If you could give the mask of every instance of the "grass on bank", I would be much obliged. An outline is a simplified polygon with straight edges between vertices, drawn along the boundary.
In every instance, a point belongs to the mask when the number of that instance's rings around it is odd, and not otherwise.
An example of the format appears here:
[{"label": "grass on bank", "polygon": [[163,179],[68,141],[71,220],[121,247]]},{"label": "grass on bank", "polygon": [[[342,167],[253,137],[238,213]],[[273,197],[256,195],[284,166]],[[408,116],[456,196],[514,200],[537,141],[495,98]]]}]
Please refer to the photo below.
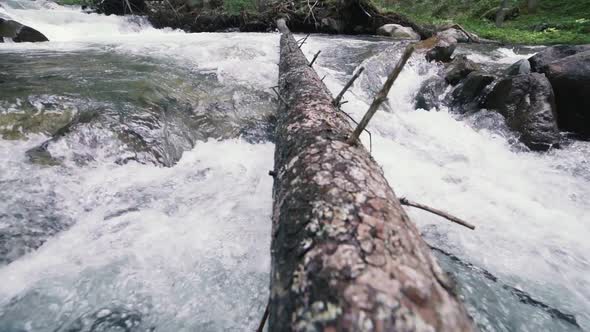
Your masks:
[{"label": "grass on bank", "polygon": [[[383,10],[401,13],[420,23],[441,24],[454,22],[462,25],[468,30],[473,32],[484,38],[493,39],[508,43],[527,44],[590,44],[590,0],[539,0],[539,9],[534,13],[528,13],[525,0],[510,0],[510,6],[520,8],[520,15],[514,19],[506,21],[502,28],[497,28],[493,22],[481,16],[499,6],[501,0],[474,0],[470,1],[456,0],[374,0]],[[542,31],[535,31],[540,25],[549,26]]]}]

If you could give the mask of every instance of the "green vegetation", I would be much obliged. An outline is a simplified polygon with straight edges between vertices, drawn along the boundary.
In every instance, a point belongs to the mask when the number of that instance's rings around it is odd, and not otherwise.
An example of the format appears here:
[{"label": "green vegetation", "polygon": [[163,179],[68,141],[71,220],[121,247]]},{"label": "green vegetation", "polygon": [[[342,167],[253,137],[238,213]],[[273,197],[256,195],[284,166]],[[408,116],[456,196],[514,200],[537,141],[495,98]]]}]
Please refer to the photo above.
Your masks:
[{"label": "green vegetation", "polygon": [[256,12],[257,8],[256,2],[252,0],[223,0],[223,7],[226,12],[230,14],[239,14],[242,12]]},{"label": "green vegetation", "polygon": [[513,8],[518,8],[520,14],[515,18],[510,19],[505,22],[502,28],[497,28],[493,22],[483,17],[487,14],[494,13],[500,4],[500,0],[415,0],[374,0],[378,6],[387,11],[392,11],[404,14],[420,23],[441,24],[455,22],[484,38],[499,40],[508,43],[533,44],[575,44],[590,43],[590,0],[539,0],[539,9],[534,13],[528,13],[525,0],[511,0],[509,5]]}]

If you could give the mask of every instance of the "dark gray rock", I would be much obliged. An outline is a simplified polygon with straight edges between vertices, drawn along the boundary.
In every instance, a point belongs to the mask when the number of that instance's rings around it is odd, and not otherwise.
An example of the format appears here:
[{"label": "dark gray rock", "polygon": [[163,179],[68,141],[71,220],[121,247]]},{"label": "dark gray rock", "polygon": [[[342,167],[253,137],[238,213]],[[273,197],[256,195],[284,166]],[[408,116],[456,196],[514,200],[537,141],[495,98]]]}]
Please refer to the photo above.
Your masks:
[{"label": "dark gray rock", "polygon": [[473,110],[478,108],[479,101],[484,93],[485,88],[489,86],[496,78],[496,77],[490,74],[478,71],[470,72],[465,80],[458,85],[452,92],[453,102],[453,110],[458,111],[462,113]]},{"label": "dark gray rock", "polygon": [[15,42],[42,42],[49,41],[47,37],[40,32],[30,27],[21,24],[15,21],[11,20],[5,20],[0,18],[0,37],[5,38],[11,38]]},{"label": "dark gray rock", "polygon": [[553,88],[555,95],[557,108],[558,122],[560,128],[569,131],[586,136],[590,136],[590,50],[589,50],[553,62],[543,69]]},{"label": "dark gray rock", "polygon": [[436,76],[425,80],[416,96],[415,101],[415,107],[426,110],[430,110],[434,108],[438,108],[442,102],[440,98],[444,93],[448,85],[441,77]]},{"label": "dark gray rock", "polygon": [[532,150],[543,151],[559,145],[559,132],[557,126],[554,95],[552,87],[545,75],[537,73],[532,73],[525,75],[519,75],[502,79],[493,89],[486,99],[483,106],[488,109],[496,110],[505,117],[508,126],[521,134],[520,140]]},{"label": "dark gray rock", "polygon": [[440,37],[432,37],[431,41],[433,44],[432,48],[426,52],[426,59],[430,62],[434,61],[443,62],[451,62],[451,57],[455,50],[457,45],[457,40],[451,37],[445,36]]},{"label": "dark gray rock", "polygon": [[582,52],[590,51],[590,45],[558,45],[554,46],[548,47],[543,50],[530,58],[529,57],[529,61],[531,66],[531,71],[536,72],[543,72],[543,68],[551,63],[551,62]]},{"label": "dark gray rock", "polygon": [[531,66],[529,61],[524,59],[522,59],[513,64],[509,67],[508,67],[504,73],[507,76],[511,76],[529,74],[531,71]]},{"label": "dark gray rock", "polygon": [[461,54],[456,56],[448,65],[445,71],[445,79],[449,84],[455,85],[458,83],[470,73],[474,71],[479,70],[479,66],[475,63],[467,58],[465,55]]}]

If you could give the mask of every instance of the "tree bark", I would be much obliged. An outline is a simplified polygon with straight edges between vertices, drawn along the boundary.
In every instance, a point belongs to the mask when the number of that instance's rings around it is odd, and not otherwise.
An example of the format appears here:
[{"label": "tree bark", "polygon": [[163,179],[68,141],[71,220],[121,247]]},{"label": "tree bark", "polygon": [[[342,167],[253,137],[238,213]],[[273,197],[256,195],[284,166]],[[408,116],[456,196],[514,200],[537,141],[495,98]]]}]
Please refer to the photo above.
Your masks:
[{"label": "tree bark", "polygon": [[269,331],[473,331],[472,322],[454,293],[452,283],[441,269],[415,226],[405,213],[379,167],[362,144],[350,145],[345,142],[353,130],[344,115],[333,106],[330,93],[306,59],[283,21],[278,24],[282,34],[281,39],[279,73],[279,90],[282,101],[278,112],[273,193],[272,262],[271,270]]}]

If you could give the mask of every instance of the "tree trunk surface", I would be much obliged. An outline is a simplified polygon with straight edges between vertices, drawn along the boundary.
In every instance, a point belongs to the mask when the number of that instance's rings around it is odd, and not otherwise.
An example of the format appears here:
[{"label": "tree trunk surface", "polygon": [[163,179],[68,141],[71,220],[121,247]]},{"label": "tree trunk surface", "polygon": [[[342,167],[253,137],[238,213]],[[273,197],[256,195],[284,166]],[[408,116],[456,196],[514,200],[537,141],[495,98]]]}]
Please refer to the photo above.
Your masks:
[{"label": "tree trunk surface", "polygon": [[441,269],[415,226],[405,213],[379,167],[362,144],[350,145],[345,142],[353,129],[346,118],[332,104],[331,94],[307,61],[284,22],[280,22],[281,36],[279,74],[280,108],[278,112],[273,193],[272,262],[271,273],[269,331],[473,331],[472,321],[453,290],[452,282]]}]

